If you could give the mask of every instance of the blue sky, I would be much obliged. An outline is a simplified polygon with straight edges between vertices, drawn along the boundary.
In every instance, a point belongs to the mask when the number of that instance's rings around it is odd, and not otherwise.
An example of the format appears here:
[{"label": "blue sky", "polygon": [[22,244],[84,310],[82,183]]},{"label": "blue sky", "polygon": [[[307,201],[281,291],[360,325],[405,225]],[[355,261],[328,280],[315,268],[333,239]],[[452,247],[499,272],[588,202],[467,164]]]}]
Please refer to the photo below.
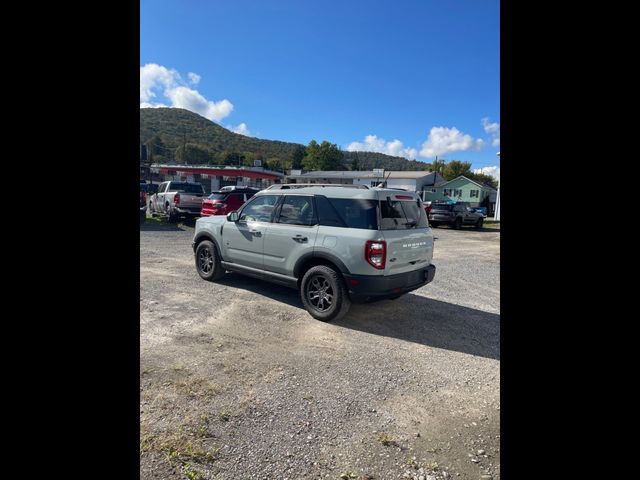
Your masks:
[{"label": "blue sky", "polygon": [[329,140],[345,149],[374,150],[429,162],[437,153],[439,158],[471,161],[474,168],[499,166],[500,70],[499,1],[425,1],[393,0],[368,1],[212,0],[141,0],[140,47],[141,85],[141,106],[167,105],[188,108],[238,132],[262,138],[307,143],[312,139]]}]

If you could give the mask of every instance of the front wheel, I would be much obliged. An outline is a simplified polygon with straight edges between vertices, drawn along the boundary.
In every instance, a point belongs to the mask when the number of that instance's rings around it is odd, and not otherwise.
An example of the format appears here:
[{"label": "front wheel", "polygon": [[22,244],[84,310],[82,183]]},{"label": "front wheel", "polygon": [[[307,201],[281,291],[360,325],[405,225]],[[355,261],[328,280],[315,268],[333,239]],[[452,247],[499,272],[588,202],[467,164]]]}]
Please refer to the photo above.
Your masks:
[{"label": "front wheel", "polygon": [[482,228],[483,226],[483,218],[479,218],[475,225],[475,228],[478,229]]},{"label": "front wheel", "polygon": [[208,240],[204,240],[198,244],[195,253],[195,261],[198,274],[204,279],[208,281],[214,281],[218,280],[224,276],[225,272],[220,263],[220,259],[214,244]]},{"label": "front wheel", "polygon": [[312,317],[319,320],[327,322],[340,319],[348,312],[351,304],[345,284],[342,276],[331,267],[323,265],[318,265],[308,270],[303,277],[300,290],[301,298],[303,304]]}]

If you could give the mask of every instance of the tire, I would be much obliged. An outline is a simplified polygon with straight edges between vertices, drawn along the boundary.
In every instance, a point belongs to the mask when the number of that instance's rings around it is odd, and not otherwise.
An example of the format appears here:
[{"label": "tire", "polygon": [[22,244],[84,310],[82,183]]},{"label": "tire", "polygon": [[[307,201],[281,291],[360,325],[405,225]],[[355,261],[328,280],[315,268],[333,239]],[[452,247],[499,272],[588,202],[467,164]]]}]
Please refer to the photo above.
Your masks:
[{"label": "tire", "polygon": [[168,204],[166,208],[168,220],[169,223],[173,223],[176,222],[177,218],[176,213],[175,215],[174,209],[171,208]]},{"label": "tire", "polygon": [[302,302],[306,309],[313,318],[326,322],[337,320],[345,316],[350,307],[351,303],[344,281],[340,273],[328,266],[323,265],[319,265],[309,269],[302,278],[300,292]]},{"label": "tire", "polygon": [[478,229],[482,228],[483,226],[483,218],[479,218],[475,225],[475,228]]},{"label": "tire", "polygon": [[461,228],[462,224],[462,219],[459,217],[457,217],[453,223],[452,226],[452,228],[457,230]]},{"label": "tire", "polygon": [[216,281],[220,279],[226,274],[220,263],[220,258],[214,243],[208,240],[204,240],[196,247],[195,256],[195,262],[197,271],[201,278],[208,281]]}]

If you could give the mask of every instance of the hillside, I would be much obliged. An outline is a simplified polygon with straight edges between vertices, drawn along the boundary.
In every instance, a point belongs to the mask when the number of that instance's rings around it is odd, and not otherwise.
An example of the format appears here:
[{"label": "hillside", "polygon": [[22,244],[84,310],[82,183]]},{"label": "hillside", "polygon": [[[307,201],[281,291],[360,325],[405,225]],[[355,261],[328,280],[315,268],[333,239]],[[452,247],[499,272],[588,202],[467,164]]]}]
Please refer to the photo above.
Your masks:
[{"label": "hillside", "polygon": [[[247,164],[257,157],[273,165],[290,165],[296,151],[304,146],[299,144],[244,136],[233,132],[191,111],[175,108],[140,108],[140,142],[148,145],[155,161],[160,162],[180,161],[183,142],[186,140],[188,158],[197,159],[197,163],[206,163],[221,164],[226,163],[235,155],[243,155]],[[368,170],[374,168],[384,168],[388,170],[428,170],[428,164],[374,152],[345,152],[343,162],[345,169],[349,168],[354,158],[357,158],[360,170]]]}]

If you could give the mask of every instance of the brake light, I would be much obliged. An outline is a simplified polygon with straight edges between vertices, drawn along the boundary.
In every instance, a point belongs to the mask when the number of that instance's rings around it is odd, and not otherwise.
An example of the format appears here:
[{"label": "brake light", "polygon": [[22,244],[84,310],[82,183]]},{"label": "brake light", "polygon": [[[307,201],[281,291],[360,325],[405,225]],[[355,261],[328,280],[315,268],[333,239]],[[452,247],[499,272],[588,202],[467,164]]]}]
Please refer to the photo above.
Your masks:
[{"label": "brake light", "polygon": [[386,261],[386,241],[370,241],[366,241],[365,248],[365,258],[370,265],[377,269],[384,269]]},{"label": "brake light", "polygon": [[181,194],[177,193],[174,195],[173,202],[175,204],[179,204],[180,202],[180,195]]},{"label": "brake light", "polygon": [[413,200],[414,198],[414,197],[406,195],[395,195],[395,199],[400,200]]}]

